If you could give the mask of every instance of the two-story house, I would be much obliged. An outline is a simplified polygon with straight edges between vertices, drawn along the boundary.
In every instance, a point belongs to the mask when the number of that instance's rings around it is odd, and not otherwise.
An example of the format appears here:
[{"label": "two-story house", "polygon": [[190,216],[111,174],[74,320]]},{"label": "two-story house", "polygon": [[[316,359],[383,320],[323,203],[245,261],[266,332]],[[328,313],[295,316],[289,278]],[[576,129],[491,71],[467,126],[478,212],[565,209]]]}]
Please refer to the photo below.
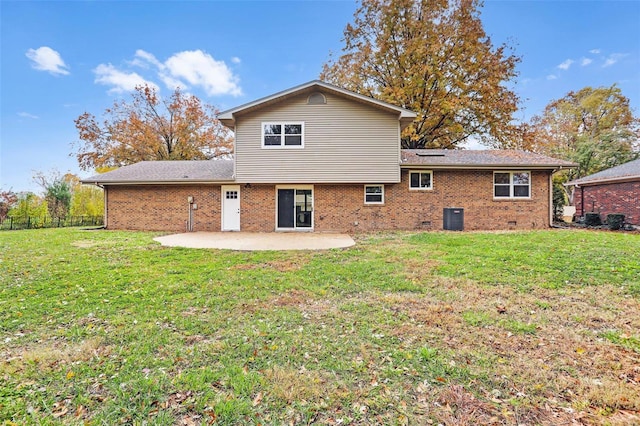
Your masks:
[{"label": "two-story house", "polygon": [[560,168],[573,167],[572,163],[522,151],[496,150],[401,150],[400,133],[417,117],[414,112],[319,81],[313,81],[220,113],[219,120],[235,132],[234,158],[230,160],[142,162],[88,178],[82,182],[100,185],[105,189],[106,228],[181,231],[329,231],[350,232],[401,229],[405,230],[478,229],[522,229],[545,228],[550,225],[552,206],[552,173]]}]

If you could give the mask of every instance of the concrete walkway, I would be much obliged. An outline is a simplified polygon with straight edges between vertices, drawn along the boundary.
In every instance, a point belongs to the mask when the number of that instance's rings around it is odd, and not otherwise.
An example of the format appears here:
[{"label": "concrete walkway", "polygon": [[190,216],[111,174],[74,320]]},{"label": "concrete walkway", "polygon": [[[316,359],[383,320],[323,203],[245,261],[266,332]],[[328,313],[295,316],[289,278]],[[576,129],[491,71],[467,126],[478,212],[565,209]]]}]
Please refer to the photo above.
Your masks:
[{"label": "concrete walkway", "polygon": [[260,250],[317,250],[349,247],[355,245],[354,241],[349,235],[343,234],[313,233],[301,233],[293,232],[271,233],[227,232],[192,232],[158,237],[153,239],[165,246],[195,248],[209,248],[247,251]]}]

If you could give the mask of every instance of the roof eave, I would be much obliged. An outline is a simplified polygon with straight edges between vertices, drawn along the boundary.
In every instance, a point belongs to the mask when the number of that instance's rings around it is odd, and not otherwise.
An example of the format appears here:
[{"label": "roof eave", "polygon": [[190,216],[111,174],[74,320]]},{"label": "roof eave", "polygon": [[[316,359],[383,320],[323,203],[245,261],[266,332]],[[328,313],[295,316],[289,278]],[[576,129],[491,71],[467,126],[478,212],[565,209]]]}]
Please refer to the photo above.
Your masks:
[{"label": "roof eave", "polygon": [[235,127],[235,114],[250,109],[257,107],[262,104],[272,102],[282,98],[283,99],[289,96],[315,86],[321,87],[327,90],[343,94],[343,95],[376,105],[384,109],[397,112],[401,121],[409,120],[413,121],[418,115],[414,112],[398,106],[369,97],[324,82],[319,80],[314,80],[259,99],[219,113],[217,119],[224,125],[230,128]]},{"label": "roof eave", "polygon": [[484,165],[462,164],[445,164],[433,165],[421,163],[416,164],[408,163],[401,164],[401,168],[405,169],[412,168],[448,169],[483,170],[495,170],[499,169],[520,170],[554,170],[562,168],[569,168],[574,166],[559,165],[555,164],[541,165],[505,164],[492,164]]},{"label": "roof eave", "polygon": [[182,185],[186,184],[190,185],[195,184],[220,184],[235,183],[234,179],[226,180],[196,179],[191,180],[143,180],[145,181],[138,180],[134,181],[130,180],[104,181],[96,180],[81,180],[81,184],[89,184],[106,186],[113,185],[154,185]]},{"label": "roof eave", "polygon": [[568,182],[563,185],[568,186],[590,186],[600,184],[618,183],[622,183],[640,180],[640,174],[635,176],[629,176],[599,179],[586,181],[581,182],[580,180],[576,180]]}]

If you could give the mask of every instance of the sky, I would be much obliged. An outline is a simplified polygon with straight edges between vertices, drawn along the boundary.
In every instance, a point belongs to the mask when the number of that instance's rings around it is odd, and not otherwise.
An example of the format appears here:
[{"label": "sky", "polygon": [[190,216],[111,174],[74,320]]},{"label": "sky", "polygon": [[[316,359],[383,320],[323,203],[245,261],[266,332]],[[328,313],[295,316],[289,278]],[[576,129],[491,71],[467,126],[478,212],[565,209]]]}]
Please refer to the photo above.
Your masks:
[{"label": "sky", "polygon": [[[354,1],[0,1],[0,190],[42,192],[32,179],[35,172],[70,172],[86,178],[94,172],[81,170],[75,158],[73,144],[79,140],[73,120],[86,111],[98,117],[117,100],[128,99],[129,93],[138,83],[154,84],[164,96],[170,94],[176,84],[220,110],[228,109],[317,78],[330,53],[339,54],[343,46],[343,29],[353,18],[357,5]],[[548,103],[587,86],[596,87],[617,84],[630,102],[636,116],[640,115],[640,1],[485,0],[480,17],[494,47],[507,43],[521,60],[517,68],[520,76],[509,85],[523,101],[515,119],[526,120],[541,112]]]}]

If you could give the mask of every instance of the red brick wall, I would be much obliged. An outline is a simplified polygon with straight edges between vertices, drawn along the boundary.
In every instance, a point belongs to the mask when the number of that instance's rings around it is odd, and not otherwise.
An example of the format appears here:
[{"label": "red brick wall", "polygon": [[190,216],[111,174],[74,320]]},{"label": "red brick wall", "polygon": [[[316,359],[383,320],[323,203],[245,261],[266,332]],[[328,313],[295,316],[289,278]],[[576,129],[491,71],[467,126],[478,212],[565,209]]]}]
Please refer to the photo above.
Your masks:
[{"label": "red brick wall", "polygon": [[[385,184],[385,205],[364,205],[364,184],[314,185],[314,230],[322,232],[361,232],[377,230],[443,230],[443,207],[464,208],[464,230],[538,229],[549,227],[549,174],[545,172],[532,172],[532,197],[528,200],[493,200],[493,171],[435,171],[433,177],[433,191],[409,191],[408,171],[402,171],[402,182],[398,184]],[[187,197],[192,195],[199,208],[194,213],[194,231],[220,231],[221,223],[220,186],[146,186],[108,187],[108,229],[138,229],[184,231],[188,213]],[[248,188],[241,184],[241,231],[271,232],[275,230],[276,212],[276,185],[252,185]]]},{"label": "red brick wall", "polygon": [[[607,214],[616,213],[620,213],[625,215],[625,222],[636,225],[640,225],[640,181],[632,182],[614,183],[580,187],[575,189],[573,201],[576,208],[576,216],[582,216],[588,212],[597,212],[601,214],[603,220],[606,220]],[[582,198],[584,192],[584,203]],[[584,211],[581,210],[584,205]]]},{"label": "red brick wall", "polygon": [[107,229],[156,230],[180,232],[186,232],[186,224],[189,217],[189,208],[188,197],[191,196],[198,208],[193,211],[193,226],[195,231],[220,231],[221,227],[220,202],[221,189],[219,185],[166,185],[162,186],[150,185],[141,185],[137,186],[107,186]]},{"label": "red brick wall", "polygon": [[383,229],[411,230],[415,229],[436,230],[443,230],[443,208],[464,208],[464,230],[488,230],[545,228],[549,226],[549,175],[545,172],[532,172],[532,196],[530,200],[493,200],[493,171],[443,171],[435,170],[433,176],[433,191],[409,191],[408,171],[403,171],[401,184],[385,185],[385,205],[364,205],[364,185],[315,185],[315,229],[319,231],[344,231],[353,232]]},{"label": "red brick wall", "polygon": [[241,212],[240,226],[242,231],[263,232],[271,232],[275,230],[276,212],[276,193],[274,185],[259,185],[253,184],[248,188],[243,185],[241,187],[241,204],[240,208]]}]

